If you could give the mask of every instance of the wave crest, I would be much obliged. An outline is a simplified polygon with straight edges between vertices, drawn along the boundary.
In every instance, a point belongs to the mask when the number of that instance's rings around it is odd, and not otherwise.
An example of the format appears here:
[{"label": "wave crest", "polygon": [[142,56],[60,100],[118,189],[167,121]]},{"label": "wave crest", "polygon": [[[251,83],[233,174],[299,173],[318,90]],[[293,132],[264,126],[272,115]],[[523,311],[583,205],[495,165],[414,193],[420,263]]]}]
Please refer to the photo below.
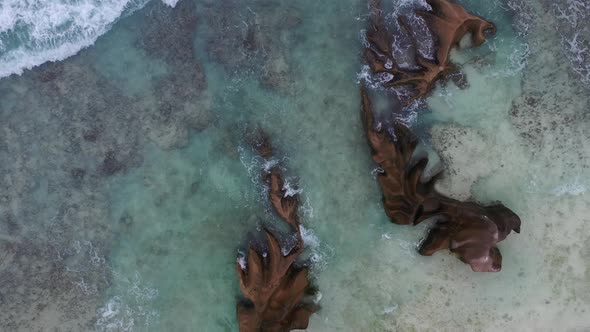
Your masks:
[{"label": "wave crest", "polygon": [[[0,78],[15,74],[20,75],[25,69],[29,69],[49,61],[59,61],[76,54],[82,49],[92,45],[102,35],[108,31],[120,19],[144,7],[151,0],[33,0],[29,1],[15,0],[5,0],[0,3]],[[161,0],[173,8],[178,0]]]}]

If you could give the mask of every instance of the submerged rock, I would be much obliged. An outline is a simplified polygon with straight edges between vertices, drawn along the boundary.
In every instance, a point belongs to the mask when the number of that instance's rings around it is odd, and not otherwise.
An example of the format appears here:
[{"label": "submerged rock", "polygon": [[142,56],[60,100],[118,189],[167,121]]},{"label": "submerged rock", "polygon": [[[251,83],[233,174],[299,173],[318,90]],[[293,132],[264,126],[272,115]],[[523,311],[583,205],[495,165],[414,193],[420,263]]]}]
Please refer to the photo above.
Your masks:
[{"label": "submerged rock", "polygon": [[41,65],[37,71],[37,77],[40,82],[46,83],[54,80],[60,76],[63,72],[63,67],[62,62],[57,61],[55,62],[48,62]]},{"label": "submerged rock", "polygon": [[486,207],[472,202],[462,202],[442,195],[434,189],[437,173],[424,179],[425,170],[428,163],[428,158],[413,155],[419,141],[408,128],[399,122],[394,124],[394,139],[381,129],[375,129],[375,122],[370,99],[366,91],[362,91],[362,120],[372,153],[373,159],[384,170],[378,176],[378,181],[383,193],[383,204],[387,215],[393,223],[404,225],[416,225],[425,220],[435,218],[437,222],[420,245],[418,253],[429,256],[442,249],[447,249],[456,254],[464,262],[470,265],[474,272],[496,272],[501,270],[502,257],[496,245],[503,240],[513,231],[519,233],[521,221],[515,213],[501,204]]},{"label": "submerged rock", "polygon": [[[472,43],[475,47],[484,43],[485,39],[484,31],[495,31],[495,25],[481,18],[468,13],[465,9],[449,0],[427,0],[428,4],[433,8],[433,12],[421,11],[416,13],[423,18],[434,35],[436,40],[436,52],[433,60],[428,59],[416,52],[416,64],[420,66],[419,70],[401,68],[396,60],[392,47],[393,43],[393,36],[387,29],[385,21],[379,8],[379,0],[371,1],[372,12],[371,25],[367,32],[367,40],[369,44],[364,53],[364,59],[375,74],[387,74],[392,76],[384,82],[385,86],[390,87],[404,85],[411,85],[416,93],[404,102],[408,103],[415,99],[425,96],[431,91],[438,80],[445,78],[457,71],[454,65],[450,63],[449,56],[452,48],[459,45],[464,36],[470,32],[472,39]],[[399,20],[401,26],[407,31],[413,44],[413,48],[417,49],[415,38],[410,25],[402,16]]]},{"label": "submerged rock", "polygon": [[269,59],[266,61],[263,68],[263,72],[261,78],[261,83],[264,87],[271,88],[278,88],[279,90],[283,90],[287,89],[289,84],[291,84],[291,72],[288,64],[286,61],[284,56],[282,56]]},{"label": "submerged rock", "polygon": [[102,172],[106,175],[112,175],[118,172],[124,168],[124,165],[119,161],[117,159],[114,151],[108,151],[105,156],[101,169]]},{"label": "submerged rock", "polygon": [[258,155],[265,159],[270,159],[273,155],[273,148],[269,138],[266,134],[261,128],[257,127],[251,132],[246,135],[246,139],[249,144],[254,148]]}]

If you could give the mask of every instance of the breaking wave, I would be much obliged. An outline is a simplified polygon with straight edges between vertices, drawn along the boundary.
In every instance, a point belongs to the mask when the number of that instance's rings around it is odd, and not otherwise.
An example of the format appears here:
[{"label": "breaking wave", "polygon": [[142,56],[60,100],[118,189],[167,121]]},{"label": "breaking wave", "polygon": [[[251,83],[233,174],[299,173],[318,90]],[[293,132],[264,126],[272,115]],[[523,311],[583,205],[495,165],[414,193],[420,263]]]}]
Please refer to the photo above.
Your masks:
[{"label": "breaking wave", "polygon": [[[0,2],[0,78],[15,74],[20,75],[25,69],[29,69],[49,61],[59,61],[76,54],[82,49],[92,45],[102,35],[108,31],[119,19],[128,15],[145,6],[151,0],[5,0]],[[172,8],[178,0],[161,0]]]}]

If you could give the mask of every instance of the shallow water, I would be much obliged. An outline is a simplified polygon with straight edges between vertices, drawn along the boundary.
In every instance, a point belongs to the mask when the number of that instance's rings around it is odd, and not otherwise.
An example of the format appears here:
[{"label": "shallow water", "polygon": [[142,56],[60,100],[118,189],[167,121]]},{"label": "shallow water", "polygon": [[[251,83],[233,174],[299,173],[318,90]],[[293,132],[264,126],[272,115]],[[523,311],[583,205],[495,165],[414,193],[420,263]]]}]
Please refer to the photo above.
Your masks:
[{"label": "shallow water", "polygon": [[[459,50],[452,55],[470,84],[463,91],[452,84],[438,87],[427,101],[404,113],[427,147],[433,149],[447,168],[439,189],[454,197],[489,202],[499,200],[519,214],[523,222],[521,235],[513,234],[499,245],[504,257],[502,273],[477,275],[447,252],[424,258],[414,251],[428,225],[412,228],[392,225],[384,215],[372,164],[359,119],[359,85],[367,82],[359,61],[368,8],[363,1],[180,0],[173,8],[157,0],[121,19],[91,47],[67,59],[0,79],[0,187],[0,239],[2,245],[0,330],[204,331],[236,331],[235,302],[239,294],[234,264],[247,236],[258,224],[276,222],[266,210],[258,177],[264,165],[245,144],[243,136],[258,124],[270,134],[293,187],[302,190],[302,214],[313,275],[321,293],[321,310],[313,316],[308,331],[483,331],[514,330],[579,331],[590,329],[590,253],[584,244],[589,242],[590,108],[584,49],[567,47],[576,35],[579,46],[588,42],[585,3],[533,1],[460,1],[467,8],[497,23],[499,33],[480,48]],[[387,5],[400,9],[418,6],[421,1],[396,1]]]}]

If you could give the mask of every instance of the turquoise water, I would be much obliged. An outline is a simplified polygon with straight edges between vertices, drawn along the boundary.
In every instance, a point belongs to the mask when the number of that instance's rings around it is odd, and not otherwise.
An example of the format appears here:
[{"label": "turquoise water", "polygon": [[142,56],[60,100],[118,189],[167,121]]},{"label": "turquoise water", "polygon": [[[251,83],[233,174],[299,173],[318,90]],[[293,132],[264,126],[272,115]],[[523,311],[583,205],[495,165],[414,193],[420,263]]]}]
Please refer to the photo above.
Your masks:
[{"label": "turquoise water", "polygon": [[[422,258],[414,250],[428,225],[413,228],[391,225],[382,211],[372,163],[359,120],[359,85],[366,81],[360,61],[363,31],[367,23],[367,4],[361,1],[238,1],[180,0],[173,8],[155,0],[117,17],[94,45],[69,58],[0,79],[0,188],[0,240],[2,245],[0,330],[198,331],[236,331],[235,302],[239,294],[234,264],[248,234],[261,224],[277,222],[265,209],[263,190],[257,179],[264,164],[252,154],[243,137],[258,124],[269,133],[292,187],[301,190],[302,216],[314,280],[321,293],[321,310],[312,316],[308,331],[478,331],[523,330],[572,331],[590,329],[590,263],[588,256],[590,198],[587,191],[590,165],[589,95],[584,76],[585,64],[568,45],[577,32],[588,31],[581,18],[572,19],[585,4],[506,1],[460,1],[467,8],[497,23],[499,33],[478,49],[458,50],[451,56],[465,74],[470,86],[462,90],[452,84],[438,87],[427,101],[403,113],[422,138],[425,148],[435,151],[447,168],[439,189],[456,198],[503,202],[522,217],[522,232],[499,244],[505,260],[501,274],[476,274],[448,253]],[[398,9],[417,5],[419,1],[396,1],[387,5]],[[585,33],[575,39],[583,46]],[[567,8],[568,20],[559,9]]]}]

